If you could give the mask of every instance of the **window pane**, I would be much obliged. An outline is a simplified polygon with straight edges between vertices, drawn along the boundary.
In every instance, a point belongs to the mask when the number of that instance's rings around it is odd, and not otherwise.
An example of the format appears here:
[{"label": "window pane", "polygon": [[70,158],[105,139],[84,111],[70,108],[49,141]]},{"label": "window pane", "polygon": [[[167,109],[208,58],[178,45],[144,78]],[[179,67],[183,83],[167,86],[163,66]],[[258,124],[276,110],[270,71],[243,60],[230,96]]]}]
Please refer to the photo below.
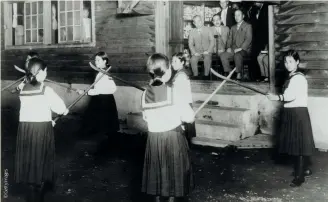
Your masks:
[{"label": "window pane", "polygon": [[74,26],[74,41],[80,41],[81,37],[81,31],[80,26]]},{"label": "window pane", "polygon": [[32,28],[37,28],[37,16],[32,16]]},{"label": "window pane", "polygon": [[26,15],[30,15],[30,3],[26,3],[25,6],[25,11]]},{"label": "window pane", "polygon": [[37,14],[37,2],[32,2],[32,14]]},{"label": "window pane", "polygon": [[31,31],[30,30],[26,30],[26,42],[28,42],[26,43],[31,42]]},{"label": "window pane", "polygon": [[38,32],[38,37],[39,35],[38,42],[43,42],[43,37],[44,33],[43,35],[43,29],[39,29]]},{"label": "window pane", "polygon": [[41,0],[39,3],[38,1],[38,5],[39,7],[38,12],[39,14],[43,13],[43,3]]},{"label": "window pane", "polygon": [[67,15],[67,25],[73,25],[73,12],[68,12]]},{"label": "window pane", "polygon": [[65,9],[65,1],[60,1],[60,11],[64,11]]},{"label": "window pane", "polygon": [[60,31],[60,41],[66,41],[66,28],[61,28]]},{"label": "window pane", "polygon": [[60,13],[60,26],[65,26],[66,22],[65,24],[65,13]]},{"label": "window pane", "polygon": [[74,14],[74,25],[80,25],[81,23],[81,19],[80,12],[79,11],[75,11]]},{"label": "window pane", "polygon": [[74,1],[74,10],[80,10],[80,1]]},{"label": "window pane", "polygon": [[30,24],[31,26],[31,17],[27,16],[26,19],[26,29],[30,29],[31,28]]},{"label": "window pane", "polygon": [[32,30],[32,42],[37,42],[37,30]]},{"label": "window pane", "polygon": [[67,40],[69,41],[73,41],[73,27],[71,26],[69,27],[67,27]]},{"label": "window pane", "polygon": [[43,28],[43,16],[42,15],[38,15],[38,28]]},{"label": "window pane", "polygon": [[67,9],[65,10],[69,11],[73,9],[73,4],[72,3],[74,2],[70,1],[67,1]]}]

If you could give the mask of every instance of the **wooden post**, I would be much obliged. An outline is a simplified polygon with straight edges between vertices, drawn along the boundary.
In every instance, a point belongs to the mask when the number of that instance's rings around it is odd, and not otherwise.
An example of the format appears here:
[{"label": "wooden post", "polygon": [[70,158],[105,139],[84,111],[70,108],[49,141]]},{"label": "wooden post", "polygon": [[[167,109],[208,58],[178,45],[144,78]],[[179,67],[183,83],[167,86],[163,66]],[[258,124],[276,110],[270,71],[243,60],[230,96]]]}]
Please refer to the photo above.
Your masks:
[{"label": "wooden post", "polygon": [[7,2],[3,2],[3,9],[4,13],[3,14],[4,18],[5,32],[5,36],[4,40],[5,44],[4,45],[5,47],[12,46],[13,44],[13,39],[12,41],[13,36],[12,19],[12,4]]},{"label": "wooden post", "polygon": [[168,25],[169,19],[169,1],[165,0],[166,1],[156,1],[155,4],[155,40],[156,52],[164,54],[169,54],[169,23]]},{"label": "wooden post", "polygon": [[268,49],[269,59],[269,68],[270,86],[270,91],[271,93],[275,93],[276,92],[275,87],[275,71],[276,67],[275,60],[275,49],[274,40],[275,42],[274,33],[274,29],[275,23],[274,18],[273,5],[269,5],[268,8],[268,21],[269,39]]},{"label": "wooden post", "polygon": [[170,56],[175,53],[178,52],[183,52],[184,42],[184,37],[183,39],[184,32],[183,28],[184,24],[183,17],[183,1],[179,0],[180,1],[169,1],[170,5],[169,12],[169,30],[168,30],[170,34],[169,40],[170,46],[169,54]]}]

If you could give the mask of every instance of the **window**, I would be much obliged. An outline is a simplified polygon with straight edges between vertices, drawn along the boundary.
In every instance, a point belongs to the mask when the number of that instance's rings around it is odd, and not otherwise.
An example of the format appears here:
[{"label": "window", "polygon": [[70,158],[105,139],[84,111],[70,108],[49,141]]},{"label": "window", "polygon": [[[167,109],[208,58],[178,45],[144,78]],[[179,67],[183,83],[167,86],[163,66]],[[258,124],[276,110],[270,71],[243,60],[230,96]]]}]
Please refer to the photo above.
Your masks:
[{"label": "window", "polygon": [[[40,2],[28,2],[24,3],[25,12],[24,19],[25,28],[24,32],[25,34],[25,43],[42,43],[43,41],[43,2],[38,1]],[[18,4],[14,4],[12,5],[16,5]]]},{"label": "window", "polygon": [[47,1],[27,0],[29,1],[13,2],[4,2],[4,16],[6,28],[6,44],[6,48],[19,48],[44,47],[79,46],[94,46],[95,42],[94,1],[92,0],[69,0]]}]

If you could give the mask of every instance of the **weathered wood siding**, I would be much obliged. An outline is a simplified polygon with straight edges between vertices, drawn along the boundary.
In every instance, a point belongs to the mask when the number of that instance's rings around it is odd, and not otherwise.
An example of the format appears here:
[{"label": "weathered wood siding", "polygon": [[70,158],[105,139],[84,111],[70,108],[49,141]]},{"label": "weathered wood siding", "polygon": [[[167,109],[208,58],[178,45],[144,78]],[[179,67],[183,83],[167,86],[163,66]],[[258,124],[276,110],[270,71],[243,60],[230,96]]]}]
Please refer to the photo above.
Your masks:
[{"label": "weathered wood siding", "polygon": [[322,1],[291,1],[289,2],[285,2],[278,6],[275,14],[276,24],[275,38],[276,42],[277,57],[276,58],[280,68],[283,68],[283,57],[284,52],[290,49],[295,49],[300,53],[301,61],[301,66],[307,70],[305,72],[308,79],[310,89],[328,89],[328,2]]},{"label": "weathered wood siding", "polygon": [[[140,1],[135,8],[135,10],[150,14],[141,16],[122,16],[118,17],[116,14],[117,5],[117,1],[109,1],[95,1],[96,43],[96,47],[70,48],[43,48],[35,49],[40,55],[48,64],[48,77],[58,81],[73,83],[80,83],[91,82],[93,79],[94,71],[89,67],[88,63],[93,60],[93,55],[99,51],[105,51],[109,55],[112,68],[111,72],[116,73],[131,73],[129,74],[124,74],[134,80],[145,74],[145,66],[148,56],[146,55],[155,51],[155,2],[149,1]],[[27,53],[31,50],[26,49],[18,50],[4,50],[2,45],[2,56],[1,67],[2,79],[16,79],[22,75],[13,68],[13,64],[21,65],[26,58]],[[4,35],[1,31],[1,42],[3,46]],[[3,16],[0,17],[3,21]]]}]

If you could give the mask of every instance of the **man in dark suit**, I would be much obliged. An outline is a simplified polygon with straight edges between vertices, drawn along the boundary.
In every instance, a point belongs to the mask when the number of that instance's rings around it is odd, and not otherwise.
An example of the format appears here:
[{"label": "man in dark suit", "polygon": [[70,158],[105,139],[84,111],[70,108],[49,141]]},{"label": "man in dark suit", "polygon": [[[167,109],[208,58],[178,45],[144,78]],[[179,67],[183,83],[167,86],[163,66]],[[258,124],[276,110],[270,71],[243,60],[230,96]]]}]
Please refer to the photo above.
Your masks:
[{"label": "man in dark suit", "polygon": [[237,23],[236,25],[232,26],[231,30],[230,31],[228,40],[227,45],[227,52],[221,54],[220,57],[224,70],[226,74],[230,72],[231,71],[230,62],[233,59],[236,67],[237,77],[238,80],[242,79],[241,78],[241,74],[243,66],[243,62],[244,58],[245,57],[251,54],[252,40],[252,26],[248,23],[243,20],[244,19],[244,15],[242,11],[240,10],[236,10],[235,13],[235,19]]},{"label": "man in dark suit", "polygon": [[234,17],[233,9],[230,7],[229,6],[229,0],[220,0],[220,4],[221,10],[219,13],[216,13],[221,16],[221,18],[223,25],[229,27],[229,29],[236,23]]},{"label": "man in dark suit", "polygon": [[260,75],[259,67],[257,66],[256,61],[256,57],[261,53],[259,52],[263,51],[268,44],[268,6],[266,3],[262,3],[256,2],[251,8],[248,13],[248,16],[253,29],[253,41],[252,54],[253,60],[255,63],[250,70],[252,74],[255,79],[259,79]]}]

